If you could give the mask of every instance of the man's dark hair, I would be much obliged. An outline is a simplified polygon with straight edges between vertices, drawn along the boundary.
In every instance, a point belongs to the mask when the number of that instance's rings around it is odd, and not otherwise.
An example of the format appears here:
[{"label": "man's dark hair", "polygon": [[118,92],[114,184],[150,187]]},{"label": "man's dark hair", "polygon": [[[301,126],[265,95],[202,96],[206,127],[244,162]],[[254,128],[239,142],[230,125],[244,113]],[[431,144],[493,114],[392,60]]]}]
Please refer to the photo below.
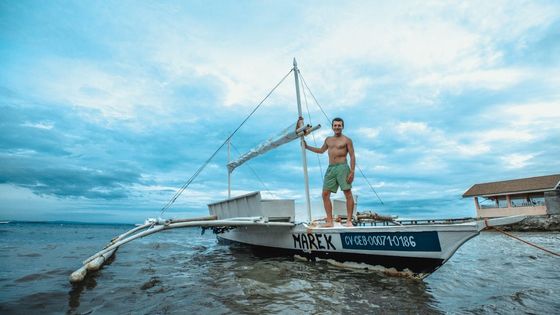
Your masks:
[{"label": "man's dark hair", "polygon": [[337,121],[341,122],[343,127],[344,127],[344,120],[341,118],[339,117],[337,117],[333,119],[331,125],[331,126],[334,125],[334,122]]}]

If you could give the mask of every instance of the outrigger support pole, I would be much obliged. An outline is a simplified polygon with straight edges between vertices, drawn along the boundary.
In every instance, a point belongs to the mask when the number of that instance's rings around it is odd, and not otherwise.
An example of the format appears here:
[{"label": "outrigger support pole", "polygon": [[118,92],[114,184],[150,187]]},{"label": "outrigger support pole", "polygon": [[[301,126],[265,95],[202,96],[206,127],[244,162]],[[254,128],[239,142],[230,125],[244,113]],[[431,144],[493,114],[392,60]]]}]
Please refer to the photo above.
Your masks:
[{"label": "outrigger support pole", "polygon": [[236,227],[247,226],[288,227],[293,227],[295,223],[283,222],[269,222],[267,218],[259,217],[253,217],[233,218],[218,220],[217,215],[196,218],[176,219],[165,220],[161,219],[148,219],[144,224],[114,238],[100,251],[83,261],[83,266],[70,275],[69,280],[72,283],[78,283],[83,281],[89,271],[95,271],[101,268],[120,247],[134,240],[162,231],[177,228],[200,227]]},{"label": "outrigger support pole", "polygon": [[[304,145],[304,139],[305,133],[303,133],[301,137],[300,146],[301,146],[304,177],[305,188],[306,198],[306,205],[308,216],[308,222],[311,223],[312,221],[311,208],[309,186],[308,171],[307,166],[306,149]],[[294,57],[293,62],[293,68],[295,80],[296,93],[298,112],[299,117],[303,117],[301,105],[300,93],[299,86],[299,71],[297,67],[297,62]]]}]

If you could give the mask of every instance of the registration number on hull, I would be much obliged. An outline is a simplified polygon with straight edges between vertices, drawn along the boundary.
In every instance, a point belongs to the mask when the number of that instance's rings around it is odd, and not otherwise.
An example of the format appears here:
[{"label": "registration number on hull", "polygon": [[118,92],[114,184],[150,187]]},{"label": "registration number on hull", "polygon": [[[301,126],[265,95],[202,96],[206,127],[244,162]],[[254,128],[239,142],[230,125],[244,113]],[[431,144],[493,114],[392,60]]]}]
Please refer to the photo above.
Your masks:
[{"label": "registration number on hull", "polygon": [[438,233],[434,231],[427,231],[425,232],[399,232],[385,233],[381,232],[361,233],[340,233],[342,248],[347,249],[370,250],[415,251],[441,251]]}]

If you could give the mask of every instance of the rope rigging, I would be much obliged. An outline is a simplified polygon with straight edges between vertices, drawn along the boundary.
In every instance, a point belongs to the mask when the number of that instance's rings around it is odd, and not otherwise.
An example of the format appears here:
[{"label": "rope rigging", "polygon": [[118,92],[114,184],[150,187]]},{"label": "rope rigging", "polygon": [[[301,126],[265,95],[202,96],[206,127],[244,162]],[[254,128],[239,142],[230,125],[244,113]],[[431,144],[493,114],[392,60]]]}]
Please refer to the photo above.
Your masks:
[{"label": "rope rigging", "polygon": [[247,121],[260,107],[268,98],[283,82],[288,76],[292,73],[293,69],[290,70],[274,87],[259,103],[252,111],[242,122],[227,138],[218,148],[197,170],[188,180],[174,195],[162,208],[160,212],[160,216],[162,216],[166,210],[174,204],[177,199],[194,180],[210,162],[215,156],[228,142]]},{"label": "rope rigging", "polygon": [[[312,124],[311,117],[308,104],[307,98],[305,90],[307,90],[303,87],[303,83],[302,85],[302,90],[304,98],[304,100],[308,116],[309,122],[309,124],[313,125]],[[318,154],[316,154],[320,170],[321,177],[321,181],[325,180],[324,179],[324,174],[323,172],[321,160]],[[310,134],[312,135],[313,141],[315,146],[317,147],[317,142],[314,133]],[[301,76],[301,72],[299,71],[298,72]]]},{"label": "rope rigging", "polygon": [[490,228],[492,228],[497,231],[505,235],[515,239],[522,242],[526,244],[534,247],[550,254],[555,256],[560,257],[560,253],[555,252],[541,246],[540,246],[516,236],[501,229],[495,226],[494,226]]},{"label": "rope rigging", "polygon": [[543,251],[555,256],[560,257],[560,253],[558,253],[538,245],[523,239],[505,231],[503,229],[499,228],[496,226],[490,226],[488,223],[488,218],[484,218],[484,224],[487,229],[493,229],[505,235],[522,242],[530,246],[532,246]]},{"label": "rope rigging", "polygon": [[[198,176],[218,153],[231,139],[237,132],[253,115],[270,96],[284,81],[288,76],[292,73],[293,69],[290,70],[271,90],[258,104],[241,123],[225,140],[214,152],[177,191],[169,201],[161,208],[160,215],[161,216],[173,205],[178,198]],[[311,118],[307,99],[306,90],[308,91],[330,125],[331,121],[317,100],[300,71],[298,70],[299,76],[300,74],[303,93],[309,121],[311,124]],[[356,166],[372,191],[383,205],[385,205],[367,178],[358,164]],[[263,185],[269,194],[273,195],[252,167],[251,169],[254,174]],[[323,175],[322,165],[318,156],[317,156],[321,173]],[[314,144],[317,145],[315,136],[313,135]],[[234,147],[236,151],[238,150]]]},{"label": "rope rigging", "polygon": [[[316,104],[319,108],[325,117],[328,123],[330,124],[331,122],[330,118],[328,116],[325,112],[308,86],[306,81],[300,71],[299,70],[299,74],[302,82],[305,87],[309,92],[313,98]],[[357,167],[360,173],[367,183],[370,188],[374,193],[382,205],[384,205],[384,203],[375,190],[363,172],[360,166],[356,163],[356,167]],[[304,91],[304,95],[305,97],[305,93]]]}]

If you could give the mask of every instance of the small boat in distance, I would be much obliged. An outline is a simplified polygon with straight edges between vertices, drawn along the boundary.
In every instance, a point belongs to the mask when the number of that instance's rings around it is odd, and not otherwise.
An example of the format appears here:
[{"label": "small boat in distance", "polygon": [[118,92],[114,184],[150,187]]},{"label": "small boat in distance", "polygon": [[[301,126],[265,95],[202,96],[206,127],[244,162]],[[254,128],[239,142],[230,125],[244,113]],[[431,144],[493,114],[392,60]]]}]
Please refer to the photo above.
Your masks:
[{"label": "small boat in distance", "polygon": [[[318,260],[322,259],[344,264],[349,263],[363,268],[380,269],[408,273],[420,279],[432,273],[449,260],[459,247],[488,227],[511,224],[521,221],[526,216],[516,216],[482,220],[471,219],[451,220],[431,220],[425,224],[412,220],[404,222],[382,219],[376,216],[368,218],[357,216],[353,218],[342,218],[342,220],[353,220],[355,226],[349,227],[337,225],[328,228],[315,225],[311,213],[306,151],[303,142],[304,137],[319,129],[320,125],[295,125],[287,128],[281,134],[270,139],[236,159],[227,163],[228,173],[228,198],[208,205],[210,217],[179,219],[149,219],[143,224],[115,238],[101,251],[85,260],[84,265],[70,276],[70,282],[77,282],[83,279],[88,270],[97,270],[121,246],[135,239],[165,230],[176,228],[194,227],[211,228],[220,241],[240,243],[251,247],[255,252],[269,256],[286,255],[303,257],[310,260]],[[231,175],[233,171],[247,161],[294,140],[300,140],[306,201],[307,221],[296,221],[295,210],[295,201],[291,199],[263,199],[259,191],[231,198]],[[277,86],[291,73],[294,74],[298,112],[298,117],[303,117],[300,99],[300,72],[294,59],[293,68]],[[204,164],[175,195],[169,203],[162,209],[162,213],[169,207],[203,169]],[[256,108],[218,149],[206,163],[223,147],[227,144],[229,157],[229,141],[235,133],[252,114]]]}]

